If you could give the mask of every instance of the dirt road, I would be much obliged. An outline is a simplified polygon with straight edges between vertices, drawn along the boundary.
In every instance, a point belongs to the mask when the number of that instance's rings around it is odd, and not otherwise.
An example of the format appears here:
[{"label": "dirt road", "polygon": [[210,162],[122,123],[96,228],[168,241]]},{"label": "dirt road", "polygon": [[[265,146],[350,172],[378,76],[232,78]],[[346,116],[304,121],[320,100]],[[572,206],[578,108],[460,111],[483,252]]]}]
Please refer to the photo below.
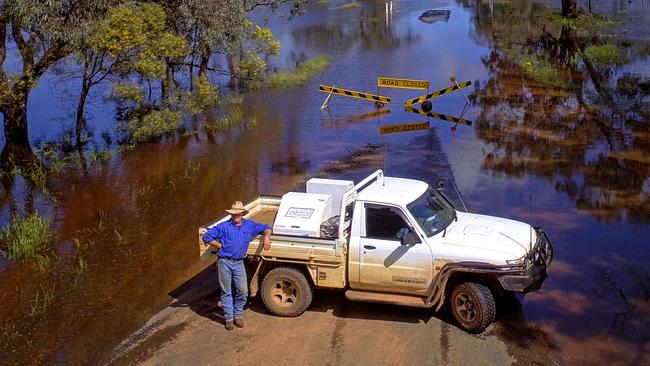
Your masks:
[{"label": "dirt road", "polygon": [[169,295],[174,299],[168,307],[150,319],[144,327],[123,342],[105,361],[115,365],[260,365],[265,364],[324,365],[388,364],[395,365],[466,365],[553,364],[556,357],[543,336],[533,329],[513,325],[522,323],[511,315],[504,316],[481,335],[470,335],[456,328],[445,312],[437,313],[431,310],[374,304],[348,302],[341,293],[329,291],[317,291],[313,304],[304,314],[296,318],[284,318],[273,316],[267,312],[259,298],[252,299],[245,313],[245,328],[225,331],[218,304],[218,285],[216,269],[211,265]]}]

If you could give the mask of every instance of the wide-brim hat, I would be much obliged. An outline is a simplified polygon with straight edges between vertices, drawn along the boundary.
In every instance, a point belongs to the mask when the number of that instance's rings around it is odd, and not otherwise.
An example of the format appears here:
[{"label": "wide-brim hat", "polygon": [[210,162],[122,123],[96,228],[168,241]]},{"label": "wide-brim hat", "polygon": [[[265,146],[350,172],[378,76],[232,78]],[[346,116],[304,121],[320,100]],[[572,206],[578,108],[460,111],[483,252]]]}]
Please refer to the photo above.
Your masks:
[{"label": "wide-brim hat", "polygon": [[235,214],[246,215],[249,211],[246,209],[241,201],[235,201],[230,209],[226,209],[225,211],[230,214]]}]

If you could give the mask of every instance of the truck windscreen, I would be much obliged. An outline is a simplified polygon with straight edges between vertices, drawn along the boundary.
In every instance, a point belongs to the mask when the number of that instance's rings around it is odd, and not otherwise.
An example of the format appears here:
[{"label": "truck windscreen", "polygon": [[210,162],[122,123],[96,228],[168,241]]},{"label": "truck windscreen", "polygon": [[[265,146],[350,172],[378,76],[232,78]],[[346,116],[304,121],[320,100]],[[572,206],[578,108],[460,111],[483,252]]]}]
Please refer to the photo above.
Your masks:
[{"label": "truck windscreen", "polygon": [[453,221],[455,212],[453,207],[435,190],[429,187],[425,193],[413,202],[407,205],[408,210],[413,216],[418,224],[428,237],[435,235],[443,230]]}]

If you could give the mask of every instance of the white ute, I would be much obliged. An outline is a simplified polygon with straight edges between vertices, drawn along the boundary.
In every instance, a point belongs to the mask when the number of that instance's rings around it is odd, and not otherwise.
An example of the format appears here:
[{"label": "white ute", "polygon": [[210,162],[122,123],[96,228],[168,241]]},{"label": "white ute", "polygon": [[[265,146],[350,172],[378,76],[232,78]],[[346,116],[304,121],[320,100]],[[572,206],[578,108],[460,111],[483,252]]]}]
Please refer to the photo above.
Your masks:
[{"label": "white ute", "polygon": [[[494,294],[510,291],[525,293],[539,289],[547,275],[547,269],[553,258],[553,248],[546,234],[540,229],[519,221],[458,211],[443,194],[421,181],[384,176],[382,171],[378,170],[355,185],[351,181],[315,178],[308,181],[306,193],[291,192],[281,197],[261,196],[245,205],[249,212],[247,217],[274,226],[270,250],[263,250],[259,237],[251,243],[247,255],[255,270],[250,282],[250,296],[256,296],[261,283],[261,294],[264,304],[271,313],[281,316],[299,316],[311,305],[315,288],[342,289],[349,300],[441,309],[447,298],[452,314],[462,329],[474,333],[482,332],[495,318]],[[226,216],[199,229],[200,237],[212,226],[230,218]],[[199,239],[201,255],[216,254]]]}]

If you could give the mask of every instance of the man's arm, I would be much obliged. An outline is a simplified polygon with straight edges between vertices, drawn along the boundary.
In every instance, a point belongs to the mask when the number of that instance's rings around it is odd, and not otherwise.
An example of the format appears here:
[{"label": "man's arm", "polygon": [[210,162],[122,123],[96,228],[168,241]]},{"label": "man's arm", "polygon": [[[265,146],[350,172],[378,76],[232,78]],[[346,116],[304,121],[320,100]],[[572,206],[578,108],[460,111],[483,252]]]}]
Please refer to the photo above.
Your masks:
[{"label": "man's arm", "polygon": [[217,226],[210,228],[203,236],[203,242],[207,245],[218,250],[222,248],[222,243],[220,242],[221,232],[219,227]]},{"label": "man's arm", "polygon": [[206,243],[210,246],[217,249],[218,250],[222,248],[222,243],[216,239]]}]

